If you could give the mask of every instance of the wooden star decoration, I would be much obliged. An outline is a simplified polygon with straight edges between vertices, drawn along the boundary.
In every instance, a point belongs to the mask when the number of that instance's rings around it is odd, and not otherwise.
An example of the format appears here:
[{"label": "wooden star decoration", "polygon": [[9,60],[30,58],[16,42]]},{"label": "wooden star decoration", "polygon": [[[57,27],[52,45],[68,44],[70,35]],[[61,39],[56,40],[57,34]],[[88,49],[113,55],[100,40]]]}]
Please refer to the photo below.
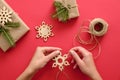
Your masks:
[{"label": "wooden star decoration", "polygon": [[35,27],[35,29],[37,32],[36,38],[43,38],[45,42],[46,41],[47,41],[50,36],[54,36],[53,32],[52,31],[53,26],[51,25],[45,24],[44,20],[42,23],[42,25],[38,26]]},{"label": "wooden star decoration", "polygon": [[[59,70],[61,71],[65,68],[63,67],[66,66],[70,65],[68,61],[66,61],[66,60],[68,56],[67,54],[64,54],[63,57],[61,51],[60,54],[53,59],[53,61],[55,61],[52,66],[52,67],[56,67],[59,66]],[[62,61],[59,61],[60,60]]]}]

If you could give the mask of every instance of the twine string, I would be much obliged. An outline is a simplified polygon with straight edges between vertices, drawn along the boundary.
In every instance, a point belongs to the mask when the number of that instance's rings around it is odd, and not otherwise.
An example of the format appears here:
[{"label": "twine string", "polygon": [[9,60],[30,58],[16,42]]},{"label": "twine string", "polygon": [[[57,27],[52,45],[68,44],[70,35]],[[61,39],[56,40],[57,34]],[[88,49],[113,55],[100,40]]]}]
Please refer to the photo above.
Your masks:
[{"label": "twine string", "polygon": [[[59,80],[60,75],[62,74],[68,79],[66,80],[71,80],[67,73],[64,71],[59,71],[56,76],[56,80]],[[63,76],[62,75],[62,77],[63,77]]]},{"label": "twine string", "polygon": [[[81,26],[78,33],[77,32],[77,36],[76,34],[73,41],[73,46],[76,46],[75,41],[82,45],[86,46],[94,44],[93,45],[92,47],[87,49],[87,50],[92,51],[98,46],[98,52],[96,56],[93,58],[95,59],[99,57],[101,53],[101,45],[97,38],[98,37],[102,36],[107,32],[108,26],[107,22],[100,18],[96,18],[96,19],[91,20],[93,21],[88,20],[84,21]],[[81,34],[83,33],[88,33],[90,35],[90,39],[86,40],[88,41],[82,39]],[[100,27],[101,28],[100,31],[95,30],[96,24],[100,24],[99,28]],[[85,25],[85,23],[87,23],[88,21],[89,25]]]}]

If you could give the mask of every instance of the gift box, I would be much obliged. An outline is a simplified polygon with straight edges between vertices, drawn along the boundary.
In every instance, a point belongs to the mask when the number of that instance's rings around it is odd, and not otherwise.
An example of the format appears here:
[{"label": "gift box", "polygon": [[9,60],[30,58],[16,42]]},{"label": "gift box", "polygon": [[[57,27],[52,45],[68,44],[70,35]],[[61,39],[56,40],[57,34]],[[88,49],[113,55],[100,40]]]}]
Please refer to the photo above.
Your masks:
[{"label": "gift box", "polygon": [[[59,2],[61,6],[62,4],[63,7],[60,6],[61,9],[63,9],[65,7],[68,11],[68,18],[64,18],[62,20],[62,18],[58,16],[59,12],[62,12],[62,10],[61,11],[56,7],[59,7],[59,3],[58,5],[54,4],[56,8],[56,13],[59,20],[60,21],[65,21],[69,19],[78,17],[79,16],[79,12],[78,7],[76,0],[56,0],[53,2]],[[61,14],[61,17],[63,15],[64,16],[66,14]],[[64,13],[67,12],[66,10]],[[65,16],[67,17],[67,15]]]},{"label": "gift box", "polygon": [[[15,28],[8,28],[9,32],[10,37],[11,36],[15,43],[24,35],[29,31],[29,27],[25,24],[15,12],[4,0],[0,0],[0,22],[1,20],[0,25],[1,26],[5,24],[5,22],[18,22],[19,23],[19,27]],[[10,47],[11,49],[11,46],[8,41],[3,35],[1,32],[0,37],[0,47],[4,52],[8,50]],[[7,15],[4,15],[5,14]],[[4,17],[5,16],[7,17]]]}]

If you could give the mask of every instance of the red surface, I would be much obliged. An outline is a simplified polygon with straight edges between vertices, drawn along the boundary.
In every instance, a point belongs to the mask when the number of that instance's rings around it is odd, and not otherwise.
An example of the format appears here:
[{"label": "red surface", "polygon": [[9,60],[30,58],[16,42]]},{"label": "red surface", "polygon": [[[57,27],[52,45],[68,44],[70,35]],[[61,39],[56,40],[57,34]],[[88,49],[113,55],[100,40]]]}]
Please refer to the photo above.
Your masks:
[{"label": "red surface", "polygon": [[[120,31],[120,1],[118,0],[77,0],[79,8],[80,13],[80,17],[72,20],[67,23],[61,23],[56,20],[52,19],[50,15],[51,15],[54,10],[53,4],[53,0],[6,0],[10,6],[14,9],[30,28],[31,29],[29,33],[20,40],[17,43],[16,47],[12,49],[11,49],[7,52],[4,54],[1,49],[0,52],[0,80],[15,80],[26,67],[28,64],[31,58],[32,57],[37,46],[53,46],[60,47],[63,49],[63,53],[67,53],[69,49],[73,47],[73,39],[76,33],[77,33],[81,23],[85,20],[87,19],[91,19],[99,17],[104,19],[108,22],[109,26],[109,30],[107,34],[102,38],[101,42],[102,48],[102,52],[101,54],[95,61],[97,67],[104,80],[120,80],[120,39],[119,35]],[[56,36],[49,38],[49,39],[45,44],[42,39],[36,39],[35,37],[36,33],[34,29],[35,26],[41,24],[42,20],[49,24],[50,24],[54,25],[53,32]],[[35,76],[33,80],[38,80],[37,77],[40,80],[55,80],[56,75],[58,71],[58,69],[52,69],[51,67],[53,62],[50,62],[45,68],[39,71]],[[72,69],[73,65],[72,65],[68,67],[65,67],[65,71],[69,77],[73,80],[87,80],[87,77],[82,74],[79,69],[74,70]],[[65,76],[61,74],[60,79],[61,80],[67,80]]]}]

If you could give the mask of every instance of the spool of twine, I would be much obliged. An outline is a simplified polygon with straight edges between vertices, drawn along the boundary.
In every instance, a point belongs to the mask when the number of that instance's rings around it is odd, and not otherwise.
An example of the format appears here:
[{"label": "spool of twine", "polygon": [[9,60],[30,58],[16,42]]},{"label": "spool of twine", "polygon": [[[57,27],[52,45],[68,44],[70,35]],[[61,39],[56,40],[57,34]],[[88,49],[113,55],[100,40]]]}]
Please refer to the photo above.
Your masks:
[{"label": "spool of twine", "polygon": [[[88,26],[82,25],[79,32],[78,33],[75,37],[74,39],[76,39],[79,44],[86,45],[84,46],[90,45],[94,43],[94,44],[91,48],[87,49],[91,51],[94,50],[98,45],[98,53],[94,58],[96,59],[101,53],[101,46],[97,38],[98,37],[103,36],[107,33],[108,29],[108,23],[104,20],[100,18],[96,18],[92,20],[93,21],[88,20],[89,24]],[[81,34],[82,33],[88,33],[90,35],[90,39],[86,41],[82,39]],[[75,45],[74,43],[73,45]]]},{"label": "spool of twine", "polygon": [[96,36],[102,36],[106,34],[104,33],[106,33],[108,29],[108,25],[106,21],[100,18],[96,18],[91,21],[89,26],[89,30],[91,33],[92,34]]}]

